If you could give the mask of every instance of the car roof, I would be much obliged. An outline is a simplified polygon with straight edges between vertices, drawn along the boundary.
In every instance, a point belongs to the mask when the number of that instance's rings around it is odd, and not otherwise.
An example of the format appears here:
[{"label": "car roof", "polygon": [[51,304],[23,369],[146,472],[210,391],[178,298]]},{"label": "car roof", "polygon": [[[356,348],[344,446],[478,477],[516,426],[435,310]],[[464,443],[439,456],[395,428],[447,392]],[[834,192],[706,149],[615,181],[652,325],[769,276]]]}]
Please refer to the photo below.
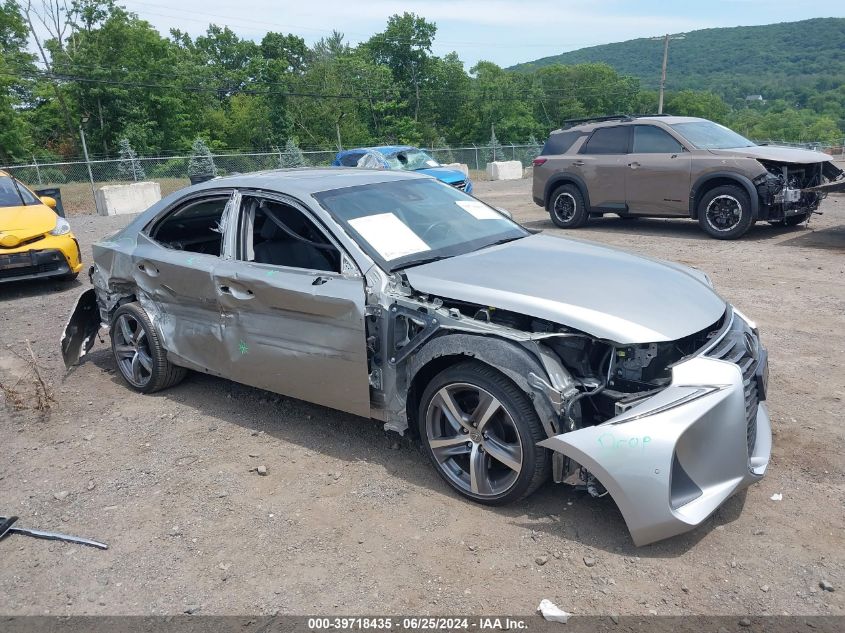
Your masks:
[{"label": "car roof", "polygon": [[343,154],[355,152],[359,152],[376,151],[384,155],[394,154],[398,152],[413,149],[417,149],[416,147],[404,145],[386,145],[384,146],[362,147],[341,151],[340,154]]},{"label": "car roof", "polygon": [[709,120],[697,117],[674,116],[668,115],[656,115],[654,116],[641,116],[625,117],[621,116],[610,120],[586,122],[559,129],[552,132],[554,134],[570,132],[575,131],[587,133],[599,128],[633,124],[645,122],[652,123],[661,123],[670,125],[679,123],[702,122],[709,122]]},{"label": "car roof", "polygon": [[368,169],[344,167],[313,167],[270,170],[215,178],[182,190],[179,193],[229,187],[259,189],[279,192],[302,198],[320,192],[362,185],[403,180],[425,179],[431,177],[419,173],[378,169]]}]

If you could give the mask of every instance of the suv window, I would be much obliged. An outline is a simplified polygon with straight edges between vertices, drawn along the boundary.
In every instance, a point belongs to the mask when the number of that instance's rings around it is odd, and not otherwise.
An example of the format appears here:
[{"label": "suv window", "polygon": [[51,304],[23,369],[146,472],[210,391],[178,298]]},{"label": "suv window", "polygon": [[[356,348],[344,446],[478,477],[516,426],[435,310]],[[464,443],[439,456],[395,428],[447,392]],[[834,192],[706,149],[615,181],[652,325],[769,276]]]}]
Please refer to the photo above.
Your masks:
[{"label": "suv window", "polygon": [[630,127],[624,126],[618,126],[614,127],[605,127],[596,129],[586,143],[581,152],[585,154],[626,154],[628,151]]},{"label": "suv window", "polygon": [[551,134],[541,151],[541,155],[559,155],[564,154],[570,149],[577,139],[583,135],[583,132],[577,131],[566,131],[568,132],[555,133]]},{"label": "suv window", "polygon": [[679,153],[684,150],[683,146],[667,132],[653,125],[634,125],[633,148],[632,153]]}]

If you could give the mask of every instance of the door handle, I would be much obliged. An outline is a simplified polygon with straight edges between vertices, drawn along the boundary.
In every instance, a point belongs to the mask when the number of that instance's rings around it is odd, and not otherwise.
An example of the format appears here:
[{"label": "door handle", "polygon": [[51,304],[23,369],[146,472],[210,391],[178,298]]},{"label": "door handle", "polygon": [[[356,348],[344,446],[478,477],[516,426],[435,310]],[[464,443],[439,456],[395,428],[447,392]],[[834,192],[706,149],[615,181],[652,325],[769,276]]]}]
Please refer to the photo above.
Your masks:
[{"label": "door handle", "polygon": [[159,271],[156,267],[146,262],[143,261],[138,263],[138,269],[142,272],[148,275],[154,277],[159,275]]},{"label": "door handle", "polygon": [[585,164],[584,161],[580,160],[576,160],[571,163],[572,166],[582,166]]},{"label": "door handle", "polygon": [[231,296],[236,299],[245,300],[253,298],[254,294],[252,290],[248,289],[243,290],[226,285],[220,285],[219,289],[221,293]]},{"label": "door handle", "polygon": [[318,276],[312,281],[312,285],[316,286],[318,285],[322,285],[328,282],[331,278],[323,276]]},{"label": "door handle", "polygon": [[627,165],[632,169],[636,169],[640,167],[642,165],[638,162],[632,162]]}]

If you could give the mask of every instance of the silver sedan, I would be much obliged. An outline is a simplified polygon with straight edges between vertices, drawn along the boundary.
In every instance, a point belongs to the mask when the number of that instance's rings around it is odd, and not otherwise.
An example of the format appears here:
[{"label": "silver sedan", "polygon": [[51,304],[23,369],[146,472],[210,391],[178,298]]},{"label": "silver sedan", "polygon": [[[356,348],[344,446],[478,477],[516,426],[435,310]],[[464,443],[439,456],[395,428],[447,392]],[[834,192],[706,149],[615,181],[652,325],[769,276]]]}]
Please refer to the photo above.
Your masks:
[{"label": "silver sedan", "polygon": [[175,385],[192,369],[381,421],[386,429],[416,436],[447,485],[476,502],[494,505],[517,501],[551,479],[615,500],[637,545],[681,533],[701,523],[733,493],[762,478],[768,463],[772,437],[766,407],[767,355],[754,324],[721,299],[702,272],[579,241],[536,234],[511,221],[509,215],[433,178],[402,172],[305,168],[220,178],[175,192],[136,218],[128,227],[94,246],[93,287],[82,295],[66,329],[61,346],[67,365],[81,361],[102,326],[109,329],[115,363],[129,387],[146,394]]}]

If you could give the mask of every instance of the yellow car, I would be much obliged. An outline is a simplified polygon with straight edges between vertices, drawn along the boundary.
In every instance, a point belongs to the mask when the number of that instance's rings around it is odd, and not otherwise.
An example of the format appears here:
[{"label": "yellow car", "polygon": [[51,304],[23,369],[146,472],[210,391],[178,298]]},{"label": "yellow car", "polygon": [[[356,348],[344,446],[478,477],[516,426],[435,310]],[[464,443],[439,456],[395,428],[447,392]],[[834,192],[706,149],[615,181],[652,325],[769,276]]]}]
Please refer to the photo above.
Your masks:
[{"label": "yellow car", "polygon": [[79,245],[66,220],[58,216],[54,210],[56,202],[53,198],[36,196],[29,188],[6,172],[0,170],[0,282],[51,277],[74,279],[82,268],[81,255]]}]

